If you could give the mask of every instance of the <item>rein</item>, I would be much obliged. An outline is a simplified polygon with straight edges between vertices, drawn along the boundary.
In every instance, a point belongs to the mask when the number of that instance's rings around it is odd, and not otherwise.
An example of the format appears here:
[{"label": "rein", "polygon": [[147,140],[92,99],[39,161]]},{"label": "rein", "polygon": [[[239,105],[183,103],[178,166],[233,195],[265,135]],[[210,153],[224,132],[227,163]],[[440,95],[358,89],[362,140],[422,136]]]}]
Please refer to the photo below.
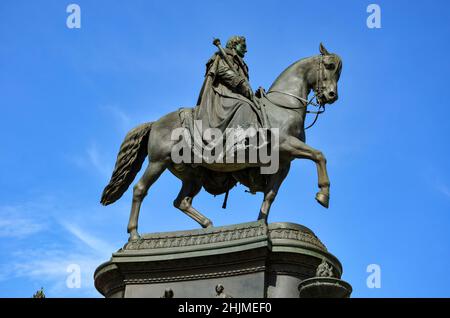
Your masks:
[{"label": "rein", "polygon": [[[311,111],[307,110],[306,113],[314,114],[316,115],[313,121],[309,126],[305,128],[305,130],[310,128],[317,122],[319,115],[325,112],[325,105],[321,105],[317,99],[322,95],[322,87],[319,85],[323,83],[322,75],[323,55],[320,55],[320,59],[318,64],[317,75],[316,90],[315,88],[314,94],[309,101],[306,99],[301,97],[294,94],[289,93],[276,90],[270,90],[267,94],[274,92],[286,95],[295,98],[304,104],[304,105],[296,108],[292,108],[293,109],[307,108],[310,105],[312,105],[319,108],[318,111]],[[292,107],[286,107],[286,106],[275,103],[266,95],[266,97],[269,101],[275,105],[285,108],[290,108]],[[316,100],[316,102],[313,102],[314,97]]]}]

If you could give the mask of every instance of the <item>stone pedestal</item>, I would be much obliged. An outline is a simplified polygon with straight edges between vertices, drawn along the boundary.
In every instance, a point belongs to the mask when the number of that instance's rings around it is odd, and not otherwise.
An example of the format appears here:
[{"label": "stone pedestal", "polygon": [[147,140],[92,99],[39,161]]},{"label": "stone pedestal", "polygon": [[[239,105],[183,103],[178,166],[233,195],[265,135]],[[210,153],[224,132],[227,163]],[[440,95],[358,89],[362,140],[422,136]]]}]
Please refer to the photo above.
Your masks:
[{"label": "stone pedestal", "polygon": [[96,289],[106,297],[179,297],[188,298],[203,297],[264,298],[287,297],[349,297],[352,286],[340,280],[342,267],[338,259],[330,254],[313,232],[304,226],[290,223],[274,223],[267,225],[261,221],[228,226],[186,231],[146,234],[139,240],[130,242],[117,252],[113,254],[111,259],[97,268],[94,276]]}]

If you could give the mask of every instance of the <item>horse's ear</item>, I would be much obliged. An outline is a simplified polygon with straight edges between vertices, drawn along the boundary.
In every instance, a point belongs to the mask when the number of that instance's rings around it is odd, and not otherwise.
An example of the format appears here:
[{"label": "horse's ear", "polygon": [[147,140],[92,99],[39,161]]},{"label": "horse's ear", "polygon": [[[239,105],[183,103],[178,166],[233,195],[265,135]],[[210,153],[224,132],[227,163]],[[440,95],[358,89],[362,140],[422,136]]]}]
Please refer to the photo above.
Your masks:
[{"label": "horse's ear", "polygon": [[330,54],[327,50],[322,43],[320,43],[320,47],[319,50],[320,48],[320,53],[323,55],[330,55]]}]

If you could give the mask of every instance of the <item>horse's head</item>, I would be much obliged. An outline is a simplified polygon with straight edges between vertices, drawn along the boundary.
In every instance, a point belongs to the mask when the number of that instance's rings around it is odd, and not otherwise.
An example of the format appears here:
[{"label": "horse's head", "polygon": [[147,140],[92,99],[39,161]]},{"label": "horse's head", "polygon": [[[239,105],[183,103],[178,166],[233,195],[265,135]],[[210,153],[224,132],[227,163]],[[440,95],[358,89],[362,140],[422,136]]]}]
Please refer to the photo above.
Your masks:
[{"label": "horse's head", "polygon": [[342,63],[341,58],[337,55],[333,53],[329,53],[322,43],[320,43],[320,54],[317,58],[317,70],[314,77],[312,81],[311,85],[317,95],[318,102],[322,105],[327,104],[331,104],[335,102],[338,98],[338,88],[337,83],[339,79],[342,68]]}]

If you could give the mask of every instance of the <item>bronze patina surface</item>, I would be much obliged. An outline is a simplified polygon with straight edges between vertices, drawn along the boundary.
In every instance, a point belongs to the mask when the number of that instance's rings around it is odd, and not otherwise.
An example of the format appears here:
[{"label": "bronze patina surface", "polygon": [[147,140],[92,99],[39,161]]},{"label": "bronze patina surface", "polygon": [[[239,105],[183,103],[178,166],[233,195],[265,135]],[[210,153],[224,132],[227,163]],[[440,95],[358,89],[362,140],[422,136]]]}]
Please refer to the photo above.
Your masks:
[{"label": "bronze patina surface", "polygon": [[[149,161],[144,173],[133,189],[133,196],[128,231],[131,240],[138,240],[138,218],[141,204],[151,186],[165,170],[169,170],[182,181],[182,188],[172,204],[205,228],[212,226],[213,222],[193,207],[192,201],[202,188],[215,195],[226,193],[238,182],[248,187],[252,193],[263,192],[264,198],[259,213],[258,220],[267,220],[271,206],[283,181],[289,172],[291,161],[298,158],[312,160],[317,166],[318,183],[319,191],[315,198],[323,207],[329,207],[330,183],[327,172],[325,157],[322,152],[305,144],[305,121],[308,103],[308,94],[313,91],[319,105],[332,104],[338,99],[337,85],[343,65],[339,56],[330,52],[320,43],[320,55],[302,59],[292,64],[279,75],[267,92],[261,89],[255,95],[248,82],[249,74],[248,68],[243,59],[247,50],[246,39],[241,36],[234,36],[227,43],[226,48],[220,47],[220,43],[217,39],[213,42],[219,49],[208,62],[203,86],[196,107],[172,112],[153,122],[145,123],[131,130],[127,135],[121,146],[110,182],[104,189],[100,202],[105,205],[113,203],[120,198],[132,182],[147,156]],[[223,131],[229,128],[249,127],[277,129],[278,142],[273,151],[277,152],[279,160],[276,172],[262,175],[258,169],[266,164],[261,161],[233,163],[226,162],[176,163],[172,157],[172,151],[179,141],[170,139],[172,132],[181,127],[192,126],[194,121],[202,123],[204,127],[213,128]]]}]

